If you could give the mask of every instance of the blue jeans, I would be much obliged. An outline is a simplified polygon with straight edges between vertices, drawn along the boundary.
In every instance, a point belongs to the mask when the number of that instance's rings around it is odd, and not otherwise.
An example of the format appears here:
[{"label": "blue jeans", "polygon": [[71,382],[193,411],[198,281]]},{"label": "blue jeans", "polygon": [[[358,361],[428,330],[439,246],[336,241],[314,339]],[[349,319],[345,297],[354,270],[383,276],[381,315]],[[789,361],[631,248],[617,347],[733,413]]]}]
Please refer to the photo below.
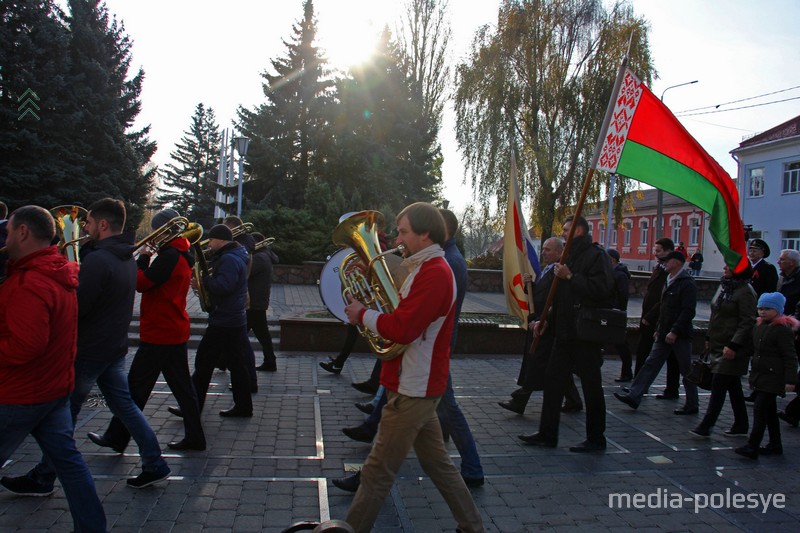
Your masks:
[{"label": "blue jeans", "polygon": [[0,465],[5,462],[29,434],[33,436],[47,459],[53,466],[66,496],[76,532],[106,532],[106,519],[103,508],[99,500],[91,474],[76,446],[73,436],[73,424],[66,398],[45,403],[29,405],[0,405]]},{"label": "blue jeans", "polygon": [[[162,456],[160,447],[155,434],[142,413],[131,398],[124,366],[124,356],[113,362],[98,362],[75,359],[75,387],[70,397],[70,404],[73,426],[85,400],[96,382],[114,416],[120,419],[138,445],[144,471],[163,473],[169,469]],[[45,456],[29,475],[44,485],[52,485],[55,479],[55,471]]]},{"label": "blue jeans", "polygon": [[483,478],[483,472],[477,448],[468,423],[455,398],[451,377],[448,373],[448,378],[446,390],[437,407],[436,411],[444,432],[449,433],[461,457],[461,474],[467,478]]},{"label": "blue jeans", "polygon": [[649,388],[655,380],[671,352],[675,354],[680,373],[684,378],[683,383],[686,394],[685,407],[689,409],[698,409],[698,390],[696,385],[686,380],[686,376],[691,368],[691,339],[679,338],[671,345],[661,341],[656,341],[642,367],[635,377],[631,385],[629,396],[639,403],[643,395]]}]

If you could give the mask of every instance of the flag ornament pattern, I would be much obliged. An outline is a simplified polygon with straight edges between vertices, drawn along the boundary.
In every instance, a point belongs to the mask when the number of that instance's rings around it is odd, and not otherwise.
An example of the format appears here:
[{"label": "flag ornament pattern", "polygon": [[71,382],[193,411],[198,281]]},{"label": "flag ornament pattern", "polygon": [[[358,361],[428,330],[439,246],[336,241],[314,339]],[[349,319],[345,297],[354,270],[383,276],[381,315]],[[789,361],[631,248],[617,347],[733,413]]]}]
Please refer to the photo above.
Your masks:
[{"label": "flag ornament pattern", "polygon": [[720,165],[696,141],[669,110],[629,69],[625,69],[618,93],[613,97],[614,109],[607,130],[601,133],[603,140],[596,169],[619,174],[651,185],[683,199],[710,214],[709,230],[728,266],[736,272],[742,271],[749,263],[747,256],[743,225],[738,211],[739,197],[735,183]]},{"label": "flag ornament pattern", "polygon": [[520,205],[518,186],[516,177],[515,164],[512,163],[512,174],[509,181],[509,188],[503,247],[503,281],[508,311],[510,315],[518,317],[526,329],[528,324],[527,317],[530,311],[522,279],[522,273],[535,274],[534,279],[542,273],[535,248],[529,237]]}]

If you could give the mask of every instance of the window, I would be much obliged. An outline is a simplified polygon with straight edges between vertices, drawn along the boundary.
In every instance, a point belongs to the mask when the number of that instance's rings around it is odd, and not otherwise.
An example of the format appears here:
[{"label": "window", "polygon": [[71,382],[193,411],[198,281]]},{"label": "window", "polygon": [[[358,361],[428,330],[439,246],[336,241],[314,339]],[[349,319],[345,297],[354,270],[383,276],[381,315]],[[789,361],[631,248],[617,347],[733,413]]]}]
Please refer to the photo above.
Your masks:
[{"label": "window", "polygon": [[792,230],[790,231],[782,231],[781,245],[781,249],[789,249],[800,250],[800,230]]},{"label": "window", "polygon": [[800,162],[794,162],[785,165],[783,181],[783,194],[800,192]]},{"label": "window", "polygon": [[764,193],[764,167],[750,169],[749,184],[749,197],[762,197]]},{"label": "window", "polygon": [[699,244],[700,226],[700,218],[692,218],[689,220],[690,226],[690,231],[689,242],[691,246],[696,246]]},{"label": "window", "polygon": [[599,224],[599,237],[597,241],[598,242],[603,245],[605,245],[605,226],[601,221]]},{"label": "window", "polygon": [[629,247],[631,243],[631,233],[632,225],[629,221],[623,224],[625,229],[624,232],[624,246]]},{"label": "window", "polygon": [[616,227],[613,227],[608,230],[611,232],[611,244],[612,246],[616,246],[618,241],[617,240],[617,236],[618,232]]},{"label": "window", "polygon": [[681,241],[680,234],[681,224],[681,220],[678,216],[670,221],[672,232],[672,237],[673,242],[677,243]]},{"label": "window", "polygon": [[647,220],[643,219],[640,223],[640,246],[647,246],[649,243],[649,224]]}]

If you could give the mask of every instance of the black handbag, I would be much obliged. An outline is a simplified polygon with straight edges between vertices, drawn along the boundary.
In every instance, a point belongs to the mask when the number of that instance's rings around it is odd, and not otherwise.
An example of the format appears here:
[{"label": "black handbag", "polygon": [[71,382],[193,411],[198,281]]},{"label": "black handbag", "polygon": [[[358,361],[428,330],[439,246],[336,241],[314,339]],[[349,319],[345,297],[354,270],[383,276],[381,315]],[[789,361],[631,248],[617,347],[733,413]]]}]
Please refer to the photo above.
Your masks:
[{"label": "black handbag", "polygon": [[686,380],[697,385],[700,388],[706,390],[711,390],[712,379],[713,377],[710,360],[708,358],[708,353],[707,351],[703,353],[700,359],[693,360],[691,366],[690,370],[686,377]]},{"label": "black handbag", "polygon": [[602,344],[620,345],[624,343],[627,330],[627,312],[618,309],[604,308],[581,307],[578,312],[577,319],[577,335],[580,340]]}]

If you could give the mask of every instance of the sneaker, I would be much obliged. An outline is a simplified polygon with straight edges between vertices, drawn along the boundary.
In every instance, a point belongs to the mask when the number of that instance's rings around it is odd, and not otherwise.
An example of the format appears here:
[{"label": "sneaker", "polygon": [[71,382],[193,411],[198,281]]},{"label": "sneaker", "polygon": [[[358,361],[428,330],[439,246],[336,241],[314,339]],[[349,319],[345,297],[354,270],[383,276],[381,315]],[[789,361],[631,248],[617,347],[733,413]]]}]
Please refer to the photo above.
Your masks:
[{"label": "sneaker", "polygon": [[37,482],[29,476],[24,475],[16,477],[1,477],[0,484],[7,490],[17,495],[24,496],[42,497],[51,495],[55,490],[53,485],[46,486]]},{"label": "sneaker", "polygon": [[745,436],[745,438],[749,434],[747,430],[742,430],[731,428],[731,429],[724,431],[723,434],[728,437],[738,437]]},{"label": "sneaker", "polygon": [[168,467],[161,471],[142,471],[137,477],[128,479],[127,484],[129,487],[139,489],[158,483],[167,479],[170,473],[170,469]]}]

